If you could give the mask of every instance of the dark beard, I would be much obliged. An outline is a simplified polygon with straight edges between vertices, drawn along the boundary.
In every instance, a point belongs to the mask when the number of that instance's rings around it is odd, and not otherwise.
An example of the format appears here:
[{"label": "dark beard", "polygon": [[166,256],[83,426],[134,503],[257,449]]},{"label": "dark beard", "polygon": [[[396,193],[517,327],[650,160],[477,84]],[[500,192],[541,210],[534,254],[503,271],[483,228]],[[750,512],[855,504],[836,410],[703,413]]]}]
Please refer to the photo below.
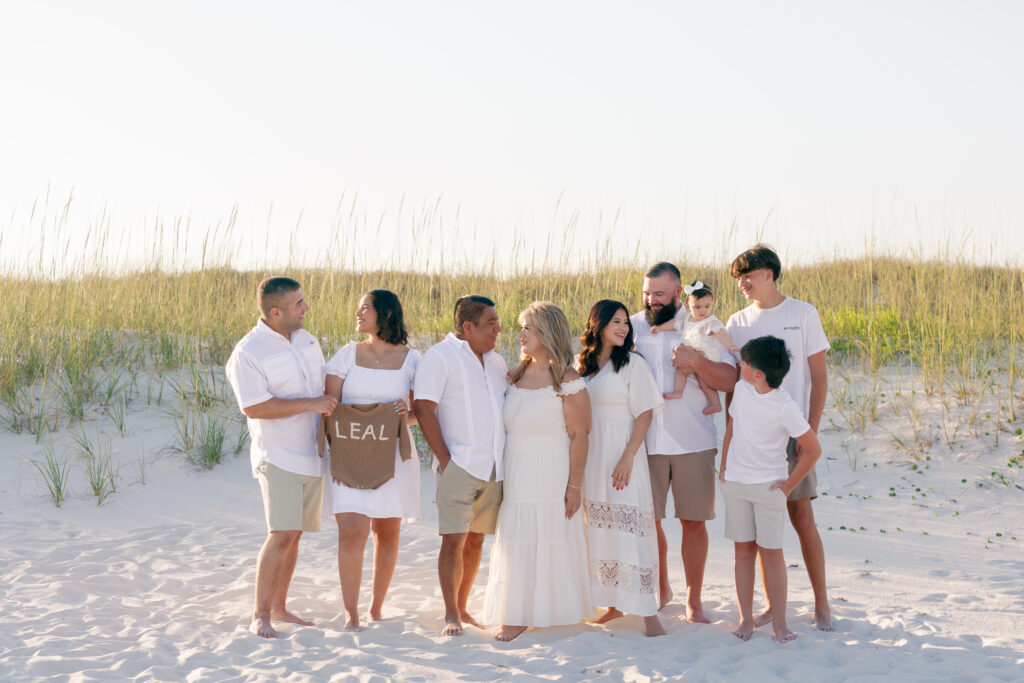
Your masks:
[{"label": "dark beard", "polygon": [[651,309],[649,305],[645,305],[644,309],[647,322],[652,326],[660,325],[674,319],[678,309],[676,301],[672,301],[671,304],[666,304],[656,313]]}]

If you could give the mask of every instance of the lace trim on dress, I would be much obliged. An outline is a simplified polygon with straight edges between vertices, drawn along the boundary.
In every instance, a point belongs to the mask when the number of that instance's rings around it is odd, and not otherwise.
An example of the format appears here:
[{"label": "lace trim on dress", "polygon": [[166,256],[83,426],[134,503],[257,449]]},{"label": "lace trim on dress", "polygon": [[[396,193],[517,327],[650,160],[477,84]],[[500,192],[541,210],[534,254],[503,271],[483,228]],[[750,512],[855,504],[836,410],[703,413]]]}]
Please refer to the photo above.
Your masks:
[{"label": "lace trim on dress", "polygon": [[578,378],[561,384],[561,397],[572,395],[586,389],[586,381],[582,378]]},{"label": "lace trim on dress", "polygon": [[654,527],[654,513],[642,511],[636,506],[595,501],[584,499],[584,510],[587,524],[592,527],[597,528],[615,529],[641,537],[649,536]]},{"label": "lace trim on dress", "polygon": [[597,577],[601,585],[607,587],[617,587],[634,594],[653,594],[658,576],[658,567],[643,567],[614,560],[602,560],[598,559],[596,565]]}]

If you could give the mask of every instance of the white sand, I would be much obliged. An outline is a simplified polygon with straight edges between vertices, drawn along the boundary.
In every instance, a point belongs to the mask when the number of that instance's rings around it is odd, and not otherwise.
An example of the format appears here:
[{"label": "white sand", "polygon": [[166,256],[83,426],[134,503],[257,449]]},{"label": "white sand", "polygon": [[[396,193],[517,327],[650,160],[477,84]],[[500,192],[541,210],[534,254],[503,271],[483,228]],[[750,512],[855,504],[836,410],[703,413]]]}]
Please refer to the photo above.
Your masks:
[{"label": "white sand", "polygon": [[[930,425],[933,442],[917,472],[886,430],[905,439],[912,431],[906,407],[895,415],[897,386],[909,393],[912,382],[889,372],[878,423],[869,424],[865,440],[852,434],[830,399],[822,435],[827,458],[818,466],[822,496],[814,505],[827,552],[829,593],[837,620],[837,632],[824,634],[810,627],[811,594],[794,532],[787,527],[785,550],[790,569],[789,622],[799,639],[781,646],[764,627],[745,643],[729,634],[736,624],[731,545],[724,537],[722,515],[708,525],[711,543],[704,594],[712,625],[686,624],[680,599],[686,589],[678,554],[680,530],[670,523],[670,572],[677,599],[662,612],[667,637],[644,639],[638,618],[626,617],[605,628],[585,625],[529,631],[510,644],[496,644],[492,633],[469,628],[461,638],[440,638],[442,607],[435,570],[437,548],[432,474],[423,476],[423,522],[406,526],[384,620],[357,634],[343,632],[333,524],[303,538],[289,606],[318,623],[313,627],[280,626],[281,640],[266,641],[248,633],[256,554],[265,535],[259,494],[244,453],[206,474],[189,467],[180,455],[158,454],[173,441],[172,421],[156,407],[129,409],[127,438],[118,437],[109,419],[94,409],[75,430],[108,435],[121,462],[121,488],[98,508],[77,462],[74,467],[71,498],[56,510],[28,460],[42,457],[34,436],[0,432],[0,679],[5,680],[445,680],[660,680],[684,676],[699,680],[872,680],[1024,680],[1024,471],[1007,464],[1024,446],[1012,431],[995,434],[996,399],[987,397],[972,426],[966,424],[971,405],[943,409],[938,399],[913,398],[922,425]],[[963,413],[965,422],[950,450],[941,426]],[[488,545],[470,610],[481,611]],[[52,437],[58,454],[72,449],[69,430]],[[371,554],[368,546],[362,605],[367,606]],[[139,483],[136,464],[146,454],[146,484]],[[1008,486],[993,481],[993,469],[1007,477]],[[869,382],[853,380],[853,391],[864,391]],[[833,393],[846,383],[833,377]]]}]

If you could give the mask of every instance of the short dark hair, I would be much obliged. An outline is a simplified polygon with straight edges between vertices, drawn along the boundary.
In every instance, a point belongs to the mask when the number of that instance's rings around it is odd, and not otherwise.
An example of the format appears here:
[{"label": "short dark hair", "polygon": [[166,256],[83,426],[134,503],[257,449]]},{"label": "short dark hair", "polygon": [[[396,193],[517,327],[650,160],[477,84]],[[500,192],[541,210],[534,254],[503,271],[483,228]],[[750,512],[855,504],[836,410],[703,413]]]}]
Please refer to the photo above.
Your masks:
[{"label": "short dark hair", "polygon": [[476,325],[486,308],[491,307],[495,307],[495,302],[488,298],[480,295],[465,295],[458,298],[454,308],[454,325],[456,332],[461,333],[465,322],[470,322]]},{"label": "short dark hair", "polygon": [[649,268],[644,275],[645,278],[655,278],[667,273],[672,274],[675,278],[681,282],[681,275],[679,270],[676,266],[669,262],[658,262]]},{"label": "short dark hair", "polygon": [[740,350],[742,360],[753,369],[762,372],[765,376],[767,384],[774,390],[779,387],[790,368],[791,362],[791,356],[783,340],[773,336],[763,336],[748,341]]},{"label": "short dark hair", "polygon": [[282,276],[275,276],[264,279],[257,288],[257,306],[262,315],[268,316],[271,308],[279,306],[281,296],[300,290],[301,286],[299,282],[291,278]]},{"label": "short dark hair", "polygon": [[374,289],[365,294],[370,297],[374,309],[377,315],[377,321],[378,329],[377,336],[383,341],[390,344],[402,345],[408,343],[408,332],[403,319],[403,311],[397,295],[387,289]]},{"label": "short dark hair", "polygon": [[770,269],[773,274],[773,280],[778,280],[781,274],[781,262],[777,254],[771,246],[765,243],[759,243],[735,257],[730,267],[730,275],[735,278],[753,271],[761,269]]}]

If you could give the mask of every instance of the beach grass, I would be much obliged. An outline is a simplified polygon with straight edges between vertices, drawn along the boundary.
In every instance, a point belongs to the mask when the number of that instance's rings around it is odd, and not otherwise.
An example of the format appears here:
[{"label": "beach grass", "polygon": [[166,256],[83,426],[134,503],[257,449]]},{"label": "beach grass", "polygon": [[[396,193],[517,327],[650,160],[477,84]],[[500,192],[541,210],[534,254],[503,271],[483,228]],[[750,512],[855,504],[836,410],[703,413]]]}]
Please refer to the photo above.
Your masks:
[{"label": "beach grass", "polygon": [[[0,311],[0,425],[13,432],[31,432],[39,443],[49,434],[102,417],[124,436],[126,416],[135,404],[156,405],[172,420],[176,443],[164,445],[204,470],[215,466],[228,453],[241,451],[246,443],[244,424],[235,432],[233,400],[222,369],[233,346],[256,323],[255,289],[264,276],[286,274],[299,280],[311,309],[305,321],[328,357],[356,335],[354,312],[360,296],[372,288],[388,288],[400,296],[414,345],[422,350],[449,332],[453,302],[462,294],[481,293],[496,300],[503,328],[497,349],[510,359],[516,355],[517,314],[535,299],[551,300],[564,309],[577,335],[592,304],[603,297],[622,301],[631,312],[639,309],[645,263],[625,264],[593,256],[589,270],[544,265],[503,275],[497,269],[461,267],[431,272],[294,265],[265,272],[239,271],[221,264],[171,272],[154,268],[112,273],[97,269],[73,276],[56,275],[60,270],[0,273],[0,285],[11,295]],[[941,260],[871,255],[859,258],[827,260],[784,269],[779,290],[816,306],[831,344],[831,405],[837,422],[862,439],[884,409],[903,415],[905,430],[891,434],[893,445],[913,463],[939,441],[952,446],[987,423],[995,438],[1017,419],[1024,329],[1024,275],[1017,268],[977,265],[951,257]],[[675,259],[686,281],[701,279],[716,293],[715,312],[722,320],[746,305],[729,274],[727,261],[703,265]],[[859,379],[893,367],[907,369],[920,383],[920,393],[886,398],[883,384]],[[945,417],[939,429],[920,421],[918,402],[941,399]],[[977,406],[986,395],[997,398],[997,415],[979,414]],[[51,462],[48,480],[61,478]]]},{"label": "beach grass", "polygon": [[[215,268],[181,273],[155,271],[62,278],[0,276],[0,286],[22,295],[10,298],[0,316],[0,395],[13,398],[19,388],[47,378],[58,390],[66,418],[80,420],[84,406],[103,393],[106,401],[124,390],[120,376],[105,381],[96,373],[152,367],[163,370],[223,364],[235,342],[255,324],[255,286],[269,273]],[[871,257],[806,265],[784,271],[779,287],[784,293],[816,305],[836,355],[855,359],[870,371],[892,362],[911,362],[925,373],[930,391],[941,391],[948,377],[954,384],[988,369],[988,360],[1002,357],[1016,375],[1017,355],[1024,332],[1024,275],[1017,269],[948,262]],[[354,272],[313,268],[280,268],[270,274],[287,274],[299,280],[312,309],[305,323],[329,352],[354,335],[354,311],[359,297],[372,288],[393,290],[403,302],[407,324],[422,345],[440,338],[451,328],[451,305],[460,294],[479,293],[496,299],[505,331],[498,348],[510,349],[518,312],[535,299],[552,300],[563,308],[578,333],[591,305],[600,298],[618,299],[633,311],[639,308],[644,263],[632,268],[608,267],[585,273],[539,272],[506,277],[479,272],[435,274],[394,271]],[[716,314],[722,319],[746,305],[723,265],[680,264],[685,279],[700,279],[713,286]],[[194,377],[187,378],[193,392],[204,390]]]}]

